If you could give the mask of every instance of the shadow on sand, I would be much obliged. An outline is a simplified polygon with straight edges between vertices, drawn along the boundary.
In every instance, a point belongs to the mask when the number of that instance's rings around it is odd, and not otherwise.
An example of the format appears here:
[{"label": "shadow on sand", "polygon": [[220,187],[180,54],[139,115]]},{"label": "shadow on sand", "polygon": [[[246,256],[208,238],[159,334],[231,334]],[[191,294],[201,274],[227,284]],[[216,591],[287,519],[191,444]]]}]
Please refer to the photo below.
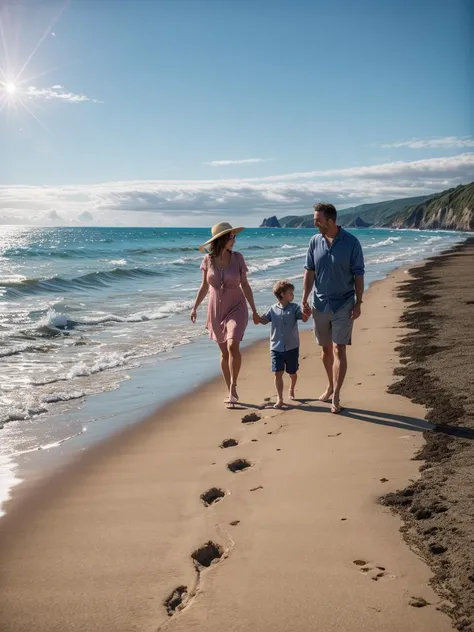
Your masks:
[{"label": "shadow on sand", "polygon": [[[349,407],[344,409],[337,415],[339,416],[384,426],[391,427],[395,427],[406,431],[419,432],[430,431],[455,437],[474,440],[474,430],[470,428],[446,425],[441,425],[435,426],[426,421],[425,419],[370,410]],[[286,404],[281,410],[302,410],[307,412],[330,413],[330,408],[328,404],[325,405],[316,399],[297,399],[294,404]],[[241,410],[248,408],[260,410],[267,408],[272,410],[272,403],[269,402],[264,405],[258,405],[240,402],[235,408]]]}]

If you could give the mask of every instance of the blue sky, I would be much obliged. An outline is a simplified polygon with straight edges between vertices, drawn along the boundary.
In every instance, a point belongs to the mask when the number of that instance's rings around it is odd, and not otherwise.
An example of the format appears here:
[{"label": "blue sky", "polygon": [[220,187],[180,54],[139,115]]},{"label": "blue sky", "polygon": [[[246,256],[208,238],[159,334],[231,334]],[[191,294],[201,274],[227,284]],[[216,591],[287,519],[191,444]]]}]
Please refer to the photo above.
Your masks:
[{"label": "blue sky", "polygon": [[[434,191],[474,179],[473,57],[469,42],[474,6],[469,0],[368,1],[238,0],[60,0],[4,2],[0,6],[4,43],[0,45],[0,146],[0,223],[74,222],[167,225],[184,224],[208,225],[222,218],[241,219],[254,226],[264,215],[308,212],[316,199],[328,199],[340,207]],[[22,74],[18,75],[36,45],[40,44]]]}]

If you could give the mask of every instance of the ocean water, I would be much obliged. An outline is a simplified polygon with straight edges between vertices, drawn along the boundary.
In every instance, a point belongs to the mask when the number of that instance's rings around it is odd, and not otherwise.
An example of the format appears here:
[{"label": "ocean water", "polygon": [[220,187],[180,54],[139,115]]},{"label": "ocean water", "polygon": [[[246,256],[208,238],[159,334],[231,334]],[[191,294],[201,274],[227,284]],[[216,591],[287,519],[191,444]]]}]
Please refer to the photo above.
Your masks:
[{"label": "ocean water", "polygon": [[[204,329],[205,305],[201,306],[197,324],[190,323],[189,314],[200,280],[200,264],[202,256],[196,248],[208,238],[208,229],[179,228],[34,228],[0,227],[0,504],[18,475],[16,459],[19,455],[58,446],[84,432],[87,419],[77,413],[77,424],[65,423],[95,395],[115,390],[131,379],[138,368],[157,371],[160,384],[159,395],[149,395],[149,401],[156,404],[194,384],[197,372],[207,377],[211,369],[201,371],[203,354],[211,355],[215,350]],[[273,302],[271,288],[276,279],[293,279],[299,298],[306,249],[313,229],[248,229],[238,235],[235,248],[244,255],[258,308],[263,310]],[[366,263],[366,285],[383,277],[396,267],[417,261],[445,249],[464,238],[456,232],[400,231],[373,229],[353,230],[363,245]],[[246,341],[269,335],[267,329],[249,324]],[[216,357],[212,370],[219,369]],[[114,398],[109,398],[108,405],[114,406]],[[119,397],[116,406],[124,405]]]}]

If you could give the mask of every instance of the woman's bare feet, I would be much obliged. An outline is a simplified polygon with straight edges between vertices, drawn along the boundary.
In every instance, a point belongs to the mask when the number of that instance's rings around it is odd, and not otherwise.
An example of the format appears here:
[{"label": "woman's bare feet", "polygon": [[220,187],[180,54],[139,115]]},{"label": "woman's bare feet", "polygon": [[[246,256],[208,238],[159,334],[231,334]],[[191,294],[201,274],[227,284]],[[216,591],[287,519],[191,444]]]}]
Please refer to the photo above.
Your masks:
[{"label": "woman's bare feet", "polygon": [[339,394],[334,393],[332,398],[331,413],[336,414],[340,413],[343,409],[344,408],[340,405],[340,401]]},{"label": "woman's bare feet", "polygon": [[333,394],[333,388],[332,386],[328,386],[324,393],[319,397],[318,397],[317,401],[325,402],[327,403],[331,401],[331,398]]},{"label": "woman's bare feet", "polygon": [[228,397],[224,402],[226,408],[231,409],[229,408],[234,408],[239,399],[238,394],[236,388],[236,384],[231,384],[229,389],[229,393]]},{"label": "woman's bare feet", "polygon": [[284,404],[283,400],[278,400],[273,406],[273,408],[277,409],[281,409],[282,408]]},{"label": "woman's bare feet", "polygon": [[237,384],[235,383],[233,384],[231,384],[229,392],[229,400],[232,401],[236,402],[240,399],[239,398],[236,387],[237,387]]}]

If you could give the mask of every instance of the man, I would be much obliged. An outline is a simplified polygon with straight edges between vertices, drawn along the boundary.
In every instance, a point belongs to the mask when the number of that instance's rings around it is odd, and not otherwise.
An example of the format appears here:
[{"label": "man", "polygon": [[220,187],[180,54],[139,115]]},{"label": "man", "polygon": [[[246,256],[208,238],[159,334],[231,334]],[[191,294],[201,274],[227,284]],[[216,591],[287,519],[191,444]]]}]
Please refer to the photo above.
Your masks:
[{"label": "man", "polygon": [[[328,378],[327,390],[317,399],[326,402],[332,401],[331,412],[336,414],[341,412],[340,393],[347,370],[346,346],[351,344],[351,338],[353,323],[360,315],[364,286],[364,263],[361,245],[356,237],[336,224],[337,212],[333,204],[317,203],[314,207],[314,226],[320,230],[310,241],[306,259],[303,288],[302,309],[307,314],[313,314],[316,341],[322,348],[322,359]],[[307,300],[314,286],[312,311]]]}]

